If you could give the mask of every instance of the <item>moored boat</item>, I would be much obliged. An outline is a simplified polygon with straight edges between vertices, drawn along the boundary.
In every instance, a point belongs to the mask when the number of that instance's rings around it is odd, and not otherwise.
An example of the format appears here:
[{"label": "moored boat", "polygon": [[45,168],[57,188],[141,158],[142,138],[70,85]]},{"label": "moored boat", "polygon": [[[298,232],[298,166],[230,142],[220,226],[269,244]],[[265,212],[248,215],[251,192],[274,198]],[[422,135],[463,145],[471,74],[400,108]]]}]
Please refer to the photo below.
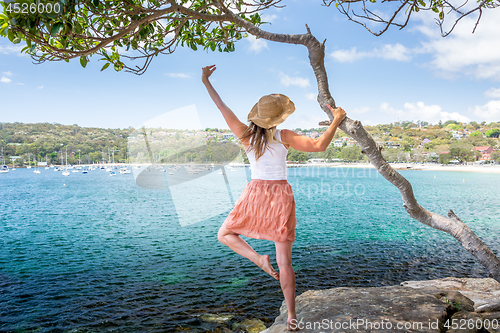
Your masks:
[{"label": "moored boat", "polygon": [[124,168],[120,168],[119,171],[120,174],[130,174],[131,172],[131,170],[126,167],[122,167]]}]

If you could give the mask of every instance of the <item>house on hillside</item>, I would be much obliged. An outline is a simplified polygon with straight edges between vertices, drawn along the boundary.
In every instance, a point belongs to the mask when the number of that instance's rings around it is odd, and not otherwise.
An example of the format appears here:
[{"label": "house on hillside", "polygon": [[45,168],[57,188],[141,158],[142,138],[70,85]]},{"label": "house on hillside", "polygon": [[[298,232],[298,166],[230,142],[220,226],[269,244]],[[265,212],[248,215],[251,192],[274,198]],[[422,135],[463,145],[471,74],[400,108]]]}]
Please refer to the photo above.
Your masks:
[{"label": "house on hillside", "polygon": [[401,148],[401,145],[392,141],[386,141],[385,145],[386,145],[387,148],[392,148],[397,149]]},{"label": "house on hillside", "polygon": [[454,139],[460,140],[460,139],[468,137],[468,132],[466,130],[462,129],[461,130],[453,131],[452,130],[452,135]]},{"label": "house on hillside", "polygon": [[236,135],[235,135],[232,133],[225,133],[224,132],[223,137],[224,140],[235,139],[237,138]]},{"label": "house on hillside", "polygon": [[347,147],[354,147],[357,143],[358,142],[352,139],[351,139],[347,141],[346,144]]},{"label": "house on hillside", "polygon": [[308,160],[307,159],[307,163],[325,163],[326,161],[325,159],[321,158],[313,158]]},{"label": "house on hillside", "polygon": [[480,152],[482,156],[478,159],[481,160],[490,160],[491,153],[495,151],[491,146],[477,146],[479,147],[474,147],[473,150],[478,151]]},{"label": "house on hillside", "polygon": [[335,147],[343,147],[343,140],[341,139],[337,139],[333,141],[334,148]]}]

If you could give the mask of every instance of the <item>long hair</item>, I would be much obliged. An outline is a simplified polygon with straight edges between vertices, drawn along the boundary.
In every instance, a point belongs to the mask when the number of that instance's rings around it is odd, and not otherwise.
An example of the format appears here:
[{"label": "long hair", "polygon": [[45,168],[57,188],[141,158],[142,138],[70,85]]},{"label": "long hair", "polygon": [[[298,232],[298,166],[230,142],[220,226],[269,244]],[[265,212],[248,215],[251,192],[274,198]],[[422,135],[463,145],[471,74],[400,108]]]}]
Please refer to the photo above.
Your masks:
[{"label": "long hair", "polygon": [[275,142],[284,143],[274,137],[276,132],[276,126],[272,127],[268,129],[263,128],[257,125],[251,120],[248,127],[245,131],[240,139],[242,141],[247,138],[249,138],[249,147],[248,152],[253,150],[257,161],[262,156],[265,151],[269,146],[269,144]]}]

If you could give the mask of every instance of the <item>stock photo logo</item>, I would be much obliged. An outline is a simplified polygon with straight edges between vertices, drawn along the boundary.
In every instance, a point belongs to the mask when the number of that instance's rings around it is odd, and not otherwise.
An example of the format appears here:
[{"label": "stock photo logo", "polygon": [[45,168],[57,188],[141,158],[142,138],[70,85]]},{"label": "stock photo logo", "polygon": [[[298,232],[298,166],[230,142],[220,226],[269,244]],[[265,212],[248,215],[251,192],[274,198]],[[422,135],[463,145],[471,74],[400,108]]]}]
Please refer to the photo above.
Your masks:
[{"label": "stock photo logo", "polygon": [[[236,142],[236,138],[229,134],[205,132],[199,118],[195,104],[171,111],[149,120],[130,134],[128,138],[128,147],[129,157],[136,185],[145,189],[156,190],[169,189],[180,226],[192,225],[223,213],[231,209],[250,178],[249,170],[243,164],[243,150]],[[186,128],[186,130],[179,130],[174,128]]]}]

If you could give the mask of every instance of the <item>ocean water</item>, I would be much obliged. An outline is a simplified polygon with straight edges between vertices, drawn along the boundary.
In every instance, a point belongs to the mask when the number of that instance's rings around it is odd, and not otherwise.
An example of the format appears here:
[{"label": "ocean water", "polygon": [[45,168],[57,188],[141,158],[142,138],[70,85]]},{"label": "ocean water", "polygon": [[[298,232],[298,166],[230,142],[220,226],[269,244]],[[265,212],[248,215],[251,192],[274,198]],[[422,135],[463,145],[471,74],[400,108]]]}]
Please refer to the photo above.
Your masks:
[{"label": "ocean water", "polygon": [[[279,283],[218,242],[216,238],[217,230],[229,211],[191,225],[180,226],[169,188],[152,190],[137,187],[132,174],[109,177],[107,171],[95,170],[87,174],[76,173],[64,178],[59,171],[43,170],[38,176],[31,170],[19,169],[0,176],[0,332],[212,332],[230,328],[234,323],[255,317],[270,326],[278,314],[283,299]],[[451,277],[487,277],[487,272],[449,235],[430,228],[410,218],[404,209],[398,190],[371,169],[298,168],[288,170],[288,179],[294,190],[298,223],[293,252],[293,265],[296,272],[298,294],[310,289],[332,288],[343,286],[381,286],[398,284],[403,281]],[[500,255],[500,209],[498,203],[500,192],[500,175],[458,172],[400,171],[412,184],[419,203],[430,211],[445,215],[451,208],[496,254]],[[274,244],[268,241],[247,239],[259,253],[267,253],[274,257]],[[220,323],[205,321],[203,314],[228,314],[234,316],[230,322]]]}]

